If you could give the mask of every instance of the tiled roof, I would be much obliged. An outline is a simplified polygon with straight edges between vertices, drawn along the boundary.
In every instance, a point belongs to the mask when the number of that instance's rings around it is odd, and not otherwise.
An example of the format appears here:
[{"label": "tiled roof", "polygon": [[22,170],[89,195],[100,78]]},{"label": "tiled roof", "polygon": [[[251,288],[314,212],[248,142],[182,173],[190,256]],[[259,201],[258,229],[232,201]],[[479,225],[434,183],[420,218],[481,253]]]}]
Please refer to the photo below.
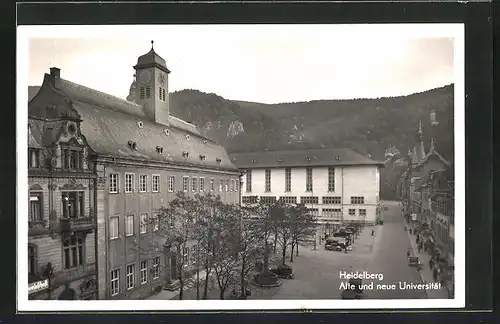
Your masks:
[{"label": "tiled roof", "polygon": [[40,86],[29,86],[28,89],[28,102],[32,100],[30,99],[33,99],[40,89]]},{"label": "tiled roof", "polygon": [[153,48],[151,48],[151,50],[147,53],[139,57],[137,62],[137,66],[147,65],[152,64],[158,64],[163,66],[166,67],[166,61],[159,55],[155,52]]},{"label": "tiled roof", "polygon": [[383,162],[372,160],[347,148],[338,148],[334,149],[328,148],[323,149],[294,150],[276,151],[267,151],[257,152],[237,153],[231,154],[232,163],[239,168],[253,168],[276,167],[320,166],[337,166],[360,165],[375,165],[384,166]]},{"label": "tiled roof", "polygon": [[28,124],[29,125],[28,132],[28,147],[31,148],[35,148],[39,149],[43,147],[36,138],[40,139],[42,138],[39,125],[41,123],[34,121],[29,121]]},{"label": "tiled roof", "polygon": [[[62,79],[58,79],[57,90],[69,99],[82,118],[81,131],[91,148],[100,155],[119,157],[127,157],[197,166],[204,166],[217,169],[226,169],[237,170],[231,162],[225,149],[212,141],[201,136],[194,126],[182,121],[175,117],[171,119],[171,125],[167,127],[150,120],[146,115],[142,106],[127,101]],[[46,75],[43,86],[51,87],[51,75]],[[48,137],[57,130],[54,130],[42,136]],[[130,147],[129,143],[135,143],[135,149]],[[158,152],[157,147],[162,147],[162,153]]]}]

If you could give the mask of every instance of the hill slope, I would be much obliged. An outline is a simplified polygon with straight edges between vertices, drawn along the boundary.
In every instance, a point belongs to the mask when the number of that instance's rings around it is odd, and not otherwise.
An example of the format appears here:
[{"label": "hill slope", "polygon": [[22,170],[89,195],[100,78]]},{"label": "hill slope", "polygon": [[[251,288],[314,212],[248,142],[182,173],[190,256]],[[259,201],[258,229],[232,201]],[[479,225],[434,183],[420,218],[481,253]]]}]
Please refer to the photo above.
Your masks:
[{"label": "hill slope", "polygon": [[[441,88],[402,97],[371,99],[339,100],[327,100],[269,105],[259,103],[228,100],[214,94],[208,94],[195,90],[183,90],[171,94],[171,113],[175,116],[196,124],[204,135],[225,146],[229,152],[242,152],[256,150],[266,150],[329,147],[347,147],[378,160],[384,160],[384,150],[394,144],[404,155],[414,144],[419,121],[422,120],[425,141],[428,146],[432,132],[436,139],[436,148],[446,158],[453,162],[453,84]],[[395,180],[403,167],[390,162],[382,173],[381,196],[386,199],[392,198],[395,193]],[[435,110],[439,124],[431,129],[430,110]]]}]

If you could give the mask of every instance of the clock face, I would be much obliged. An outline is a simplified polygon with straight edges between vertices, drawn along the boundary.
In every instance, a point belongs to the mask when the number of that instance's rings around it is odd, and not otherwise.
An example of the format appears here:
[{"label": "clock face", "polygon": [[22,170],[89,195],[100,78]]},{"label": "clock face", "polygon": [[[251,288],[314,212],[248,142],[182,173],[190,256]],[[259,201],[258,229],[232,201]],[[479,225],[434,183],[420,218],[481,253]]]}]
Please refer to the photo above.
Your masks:
[{"label": "clock face", "polygon": [[165,85],[166,81],[166,78],[164,73],[160,73],[159,76],[158,81],[159,79],[159,83],[162,85]]},{"label": "clock face", "polygon": [[146,84],[150,82],[151,80],[151,72],[147,70],[145,70],[140,73],[140,82],[144,84]]}]

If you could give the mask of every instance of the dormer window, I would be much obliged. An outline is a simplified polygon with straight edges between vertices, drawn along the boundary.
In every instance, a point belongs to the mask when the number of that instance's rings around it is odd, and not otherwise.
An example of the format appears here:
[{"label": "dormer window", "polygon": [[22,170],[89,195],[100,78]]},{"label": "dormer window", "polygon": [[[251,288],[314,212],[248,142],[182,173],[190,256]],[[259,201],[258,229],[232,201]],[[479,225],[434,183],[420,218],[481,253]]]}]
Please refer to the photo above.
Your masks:
[{"label": "dormer window", "polygon": [[207,140],[205,138],[203,141],[203,144],[207,144]]},{"label": "dormer window", "polygon": [[254,158],[252,158],[252,163],[257,163],[257,160]]},{"label": "dormer window", "polygon": [[201,161],[204,161],[206,157],[205,155],[200,155],[199,157]]},{"label": "dormer window", "polygon": [[339,161],[337,160],[340,160],[340,156],[336,156],[335,159],[335,160]]},{"label": "dormer window", "polygon": [[190,135],[188,134],[186,134],[185,137],[188,141],[190,139]]},{"label": "dormer window", "polygon": [[143,127],[143,122],[142,121],[138,121],[137,123],[138,127],[142,129]]},{"label": "dormer window", "polygon": [[219,158],[217,158],[216,161],[217,164],[220,164],[221,163],[221,159]]},{"label": "dormer window", "polygon": [[277,160],[277,162],[281,162],[279,163],[283,162],[283,158],[282,157],[278,157]]},{"label": "dormer window", "polygon": [[312,157],[308,156],[306,157],[306,161],[312,161]]},{"label": "dormer window", "polygon": [[40,166],[40,151],[41,150],[37,149],[30,148],[28,151],[28,160],[29,168],[39,168]]},{"label": "dormer window", "polygon": [[61,153],[62,163],[63,169],[72,170],[78,170],[83,168],[83,148],[79,147],[62,145],[61,148]]},{"label": "dormer window", "polygon": [[163,152],[163,147],[159,146],[156,146],[156,149],[157,153],[162,154]]},{"label": "dormer window", "polygon": [[185,151],[184,150],[182,154],[184,158],[188,158],[189,156],[189,152]]},{"label": "dormer window", "polygon": [[165,135],[169,136],[170,134],[170,130],[168,129],[164,129],[164,131]]}]

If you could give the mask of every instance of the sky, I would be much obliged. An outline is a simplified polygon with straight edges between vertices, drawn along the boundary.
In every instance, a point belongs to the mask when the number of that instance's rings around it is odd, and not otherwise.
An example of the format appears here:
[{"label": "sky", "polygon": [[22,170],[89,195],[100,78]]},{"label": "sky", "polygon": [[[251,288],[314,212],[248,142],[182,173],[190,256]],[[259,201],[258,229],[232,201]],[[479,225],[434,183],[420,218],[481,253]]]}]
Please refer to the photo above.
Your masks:
[{"label": "sky", "polygon": [[123,98],[127,96],[135,72],[133,68],[139,56],[149,52],[153,39],[155,51],[164,58],[170,71],[169,80],[170,92],[185,89],[194,89],[209,93],[215,93],[227,99],[267,103],[290,102],[333,99],[372,98],[404,95],[420,92],[454,83],[454,35],[450,30],[436,25],[246,25],[124,26],[36,26],[27,33],[29,53],[28,85],[40,85],[44,75],[52,66],[60,68],[62,78]]}]

